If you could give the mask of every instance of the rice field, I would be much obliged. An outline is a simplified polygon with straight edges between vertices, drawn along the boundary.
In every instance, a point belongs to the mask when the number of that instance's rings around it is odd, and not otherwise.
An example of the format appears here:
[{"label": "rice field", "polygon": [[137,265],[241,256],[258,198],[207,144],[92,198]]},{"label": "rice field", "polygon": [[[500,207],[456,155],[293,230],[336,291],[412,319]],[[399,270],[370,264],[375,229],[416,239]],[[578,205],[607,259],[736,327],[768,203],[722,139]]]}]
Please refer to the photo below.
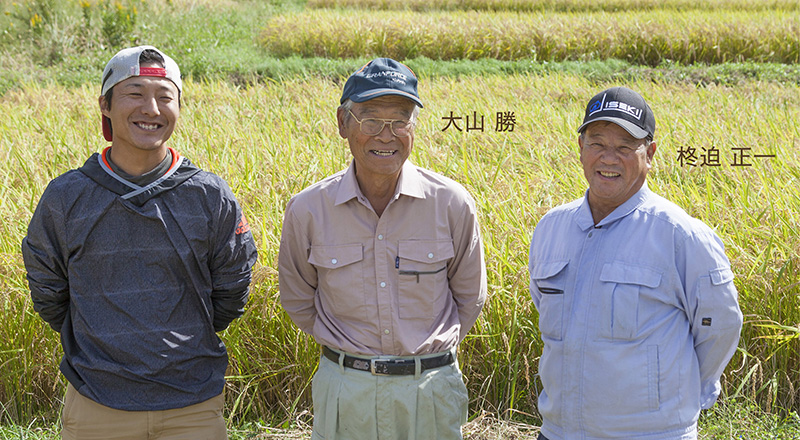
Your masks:
[{"label": "rice field", "polygon": [[[758,401],[767,412],[782,414],[799,407],[800,295],[800,238],[800,127],[800,86],[769,83],[732,87],[643,82],[630,84],[647,98],[657,115],[659,145],[649,186],[714,227],[726,244],[746,318],[742,342],[724,377],[724,396],[731,401]],[[580,196],[585,187],[577,156],[576,133],[585,100],[607,85],[573,75],[502,75],[456,78],[422,78],[420,90],[427,106],[422,112],[412,161],[462,182],[478,200],[489,274],[490,300],[460,353],[471,396],[471,412],[536,422],[536,363],[541,350],[536,314],[528,295],[527,246],[536,221],[551,207]],[[186,83],[182,119],[171,144],[200,166],[223,176],[231,185],[250,219],[260,252],[248,312],[223,334],[232,359],[226,394],[232,423],[261,419],[277,427],[296,420],[310,422],[310,381],[318,356],[317,346],[293,326],[278,304],[276,260],[283,209],[291,194],[349,164],[349,150],[336,133],[335,114],[341,83],[333,80],[309,78],[241,87],[219,81]],[[60,350],[57,335],[32,312],[18,247],[40,193],[51,178],[81,164],[90,153],[102,149],[93,85],[76,88],[30,85],[0,98],[0,173],[1,257],[0,295],[0,400],[4,420],[19,423],[56,418],[65,383],[57,373]],[[680,165],[676,157],[690,147],[698,151],[719,150],[720,167]],[[484,131],[444,129],[450,114],[485,117]],[[512,132],[496,131],[496,112],[514,112],[517,122]],[[747,152],[750,166],[735,166],[737,153]],[[754,158],[754,154],[775,154],[776,158]]]},{"label": "rice field", "polygon": [[[641,92],[656,112],[658,149],[648,185],[713,227],[722,238],[734,269],[745,321],[740,347],[723,376],[723,399],[701,419],[701,438],[800,438],[800,75],[800,3],[796,0],[660,0],[411,0],[402,3],[383,0],[316,0],[283,2],[187,0],[119,0],[120,7],[138,10],[130,44],[150,43],[174,55],[187,77],[181,119],[170,143],[193,162],[226,178],[245,209],[260,251],[247,312],[223,334],[231,358],[226,395],[231,438],[306,438],[310,421],[310,380],[317,363],[318,346],[293,325],[278,303],[276,261],[283,210],[293,193],[347,166],[351,155],[336,130],[335,111],[345,76],[376,55],[403,59],[421,76],[422,109],[412,161],[462,182],[478,201],[489,276],[489,302],[459,353],[471,398],[466,439],[533,438],[537,421],[537,364],[541,349],[536,313],[528,293],[527,254],[532,229],[546,210],[582,195],[586,186],[577,156],[577,128],[587,99],[603,88],[623,84]],[[51,8],[48,21],[36,24],[7,13],[0,19],[0,169],[0,438],[39,438],[36,429],[6,430],[6,426],[50,426],[58,420],[65,383],[58,370],[61,353],[58,337],[32,310],[19,248],[34,207],[50,179],[80,164],[105,145],[100,134],[96,79],[115,48],[103,44],[102,23],[109,4],[100,1],[0,0],[0,9],[18,14]],[[497,114],[514,115],[514,129],[499,130]],[[446,125],[455,116],[461,130]],[[46,427],[41,438],[55,438]]]},{"label": "rice field", "polygon": [[569,12],[650,10],[658,9],[682,11],[705,10],[771,10],[775,9],[794,10],[800,9],[800,4],[795,0],[763,0],[759,1],[741,0],[705,0],[699,2],[695,0],[605,0],[601,1],[591,0],[408,0],[401,2],[389,0],[309,0],[307,4],[308,8],[347,8],[428,11],[441,10],[481,10],[527,12],[536,11]]},{"label": "rice field", "polygon": [[572,60],[587,61],[614,58],[637,64],[656,66],[666,61],[688,64],[694,63],[757,62],[800,63],[800,14],[791,10],[750,11],[736,10],[677,12],[672,10],[568,13],[541,11],[527,13],[505,12],[445,11],[422,12],[412,11],[371,11],[368,15],[358,9],[308,9],[300,12],[275,15],[265,23],[260,39],[261,46],[276,56],[300,55],[307,57],[349,58],[363,56],[386,56],[403,59],[421,56],[440,60],[493,58],[501,60],[529,59],[542,62]]}]

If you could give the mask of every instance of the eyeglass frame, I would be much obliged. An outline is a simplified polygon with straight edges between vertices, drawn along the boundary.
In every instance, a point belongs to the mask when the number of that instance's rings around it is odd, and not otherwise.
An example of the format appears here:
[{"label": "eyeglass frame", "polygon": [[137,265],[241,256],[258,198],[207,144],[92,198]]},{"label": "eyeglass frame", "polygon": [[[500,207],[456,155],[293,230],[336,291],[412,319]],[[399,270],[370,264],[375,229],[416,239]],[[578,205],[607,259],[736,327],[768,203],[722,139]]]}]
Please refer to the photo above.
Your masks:
[{"label": "eyeglass frame", "polygon": [[[399,119],[366,118],[359,120],[357,116],[353,113],[351,109],[348,109],[348,111],[355,121],[359,123],[359,128],[362,134],[369,136],[376,136],[380,134],[388,123],[392,135],[399,138],[404,137],[409,137],[411,133],[417,122],[411,119],[407,120]],[[380,129],[376,133],[372,134],[366,133],[363,128],[362,122],[370,119],[384,122]],[[392,124],[395,122],[405,122],[407,127],[409,131],[407,135],[399,135],[395,132]]]}]

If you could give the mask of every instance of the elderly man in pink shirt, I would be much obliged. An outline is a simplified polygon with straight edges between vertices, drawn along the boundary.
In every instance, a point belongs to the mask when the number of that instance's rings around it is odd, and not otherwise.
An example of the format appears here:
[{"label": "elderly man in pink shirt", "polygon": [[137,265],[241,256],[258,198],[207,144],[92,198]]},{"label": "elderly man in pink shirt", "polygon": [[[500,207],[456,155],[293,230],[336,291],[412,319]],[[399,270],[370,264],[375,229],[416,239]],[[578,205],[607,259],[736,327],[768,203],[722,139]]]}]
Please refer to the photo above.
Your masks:
[{"label": "elderly man in pink shirt", "polygon": [[486,273],[475,202],[461,185],[436,173],[415,166],[407,160],[413,148],[415,123],[422,104],[417,91],[417,78],[409,68],[393,59],[377,58],[359,69],[347,80],[337,113],[339,135],[348,141],[353,160],[348,168],[303,190],[291,199],[286,209],[279,255],[280,301],[295,323],[322,346],[321,362],[312,382],[314,411],[313,440],[461,439],[461,425],[466,421],[468,396],[456,358],[456,348],[476,321],[486,298]]}]

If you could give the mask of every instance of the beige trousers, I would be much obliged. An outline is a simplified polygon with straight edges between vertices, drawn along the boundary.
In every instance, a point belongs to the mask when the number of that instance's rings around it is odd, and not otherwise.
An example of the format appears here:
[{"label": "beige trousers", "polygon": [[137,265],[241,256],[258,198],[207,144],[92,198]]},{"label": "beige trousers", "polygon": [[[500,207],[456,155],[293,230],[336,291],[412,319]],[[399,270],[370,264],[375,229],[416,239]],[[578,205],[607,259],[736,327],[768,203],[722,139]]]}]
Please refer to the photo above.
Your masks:
[{"label": "beige trousers", "polygon": [[68,385],[62,417],[62,439],[69,440],[227,440],[226,424],[222,414],[224,399],[222,394],[201,403],[182,408],[159,411],[123,411],[104,406],[80,394],[72,385]]},{"label": "beige trousers", "polygon": [[468,406],[467,392],[457,363],[447,366],[422,372],[419,376],[375,376],[371,373],[345,368],[323,356],[312,382],[314,417],[312,440],[462,440],[461,427],[466,421]]}]

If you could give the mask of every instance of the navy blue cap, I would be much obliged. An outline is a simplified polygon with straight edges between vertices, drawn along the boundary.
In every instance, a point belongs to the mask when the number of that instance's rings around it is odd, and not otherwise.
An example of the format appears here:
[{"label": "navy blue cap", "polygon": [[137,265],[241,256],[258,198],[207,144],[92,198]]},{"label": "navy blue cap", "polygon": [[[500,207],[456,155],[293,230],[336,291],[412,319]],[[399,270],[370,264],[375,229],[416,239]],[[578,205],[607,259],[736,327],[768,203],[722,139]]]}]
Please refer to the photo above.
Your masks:
[{"label": "navy blue cap", "polygon": [[417,78],[411,69],[399,62],[389,58],[376,58],[365,65],[349,77],[345,84],[340,102],[343,103],[348,99],[355,102],[364,102],[381,96],[396,95],[407,98],[415,102],[419,107],[423,107],[417,91]]},{"label": "navy blue cap", "polygon": [[588,124],[597,121],[609,121],[615,123],[624,129],[636,139],[642,139],[648,136],[653,136],[656,128],[655,118],[651,109],[642,96],[633,90],[623,87],[613,87],[597,94],[589,102],[586,108],[585,115],[582,125],[578,128],[578,132],[582,133]]}]

